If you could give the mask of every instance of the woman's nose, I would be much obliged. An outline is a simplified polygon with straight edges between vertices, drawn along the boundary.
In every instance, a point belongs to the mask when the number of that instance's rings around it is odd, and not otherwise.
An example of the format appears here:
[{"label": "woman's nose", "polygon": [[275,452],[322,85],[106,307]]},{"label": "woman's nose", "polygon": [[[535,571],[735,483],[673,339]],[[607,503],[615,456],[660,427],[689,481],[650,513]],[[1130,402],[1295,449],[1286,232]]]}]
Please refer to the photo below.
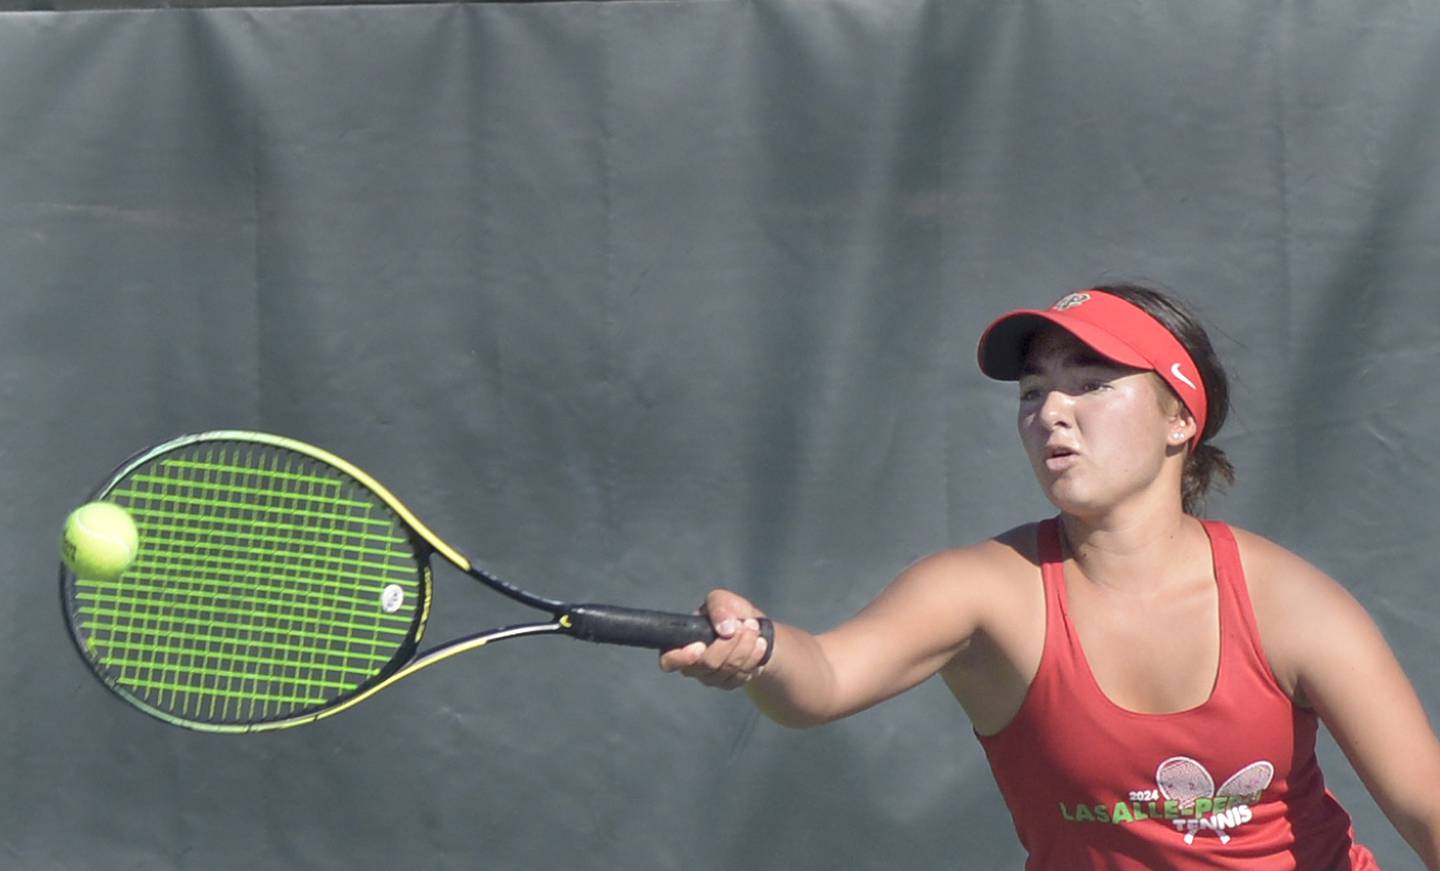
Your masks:
[{"label": "woman's nose", "polygon": [[1047,427],[1068,426],[1072,420],[1073,403],[1071,397],[1059,390],[1050,390],[1045,397],[1040,408],[1039,415],[1041,420]]}]

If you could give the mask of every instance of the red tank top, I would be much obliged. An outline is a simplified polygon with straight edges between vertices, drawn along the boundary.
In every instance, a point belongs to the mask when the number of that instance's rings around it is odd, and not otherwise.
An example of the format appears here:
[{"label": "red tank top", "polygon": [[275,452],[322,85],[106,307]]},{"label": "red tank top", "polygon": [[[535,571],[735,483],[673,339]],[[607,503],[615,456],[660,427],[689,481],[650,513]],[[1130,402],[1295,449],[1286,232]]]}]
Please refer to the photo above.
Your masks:
[{"label": "red tank top", "polygon": [[[1378,868],[1370,852],[1353,842],[1350,818],[1326,789],[1315,755],[1317,716],[1295,706],[1275,680],[1262,649],[1234,536],[1225,524],[1206,520],[1219,595],[1220,663],[1211,697],[1198,707],[1178,713],[1151,715],[1124,710],[1105,696],[1091,672],[1067,609],[1059,524],[1053,518],[1038,525],[1038,541],[1047,608],[1045,643],[1040,666],[1014,719],[996,735],[979,737],[1028,856],[1026,869],[1133,871],[1216,869],[1331,871]],[[1173,668],[1209,668],[1207,663],[1188,664],[1184,649],[1170,655]]]}]

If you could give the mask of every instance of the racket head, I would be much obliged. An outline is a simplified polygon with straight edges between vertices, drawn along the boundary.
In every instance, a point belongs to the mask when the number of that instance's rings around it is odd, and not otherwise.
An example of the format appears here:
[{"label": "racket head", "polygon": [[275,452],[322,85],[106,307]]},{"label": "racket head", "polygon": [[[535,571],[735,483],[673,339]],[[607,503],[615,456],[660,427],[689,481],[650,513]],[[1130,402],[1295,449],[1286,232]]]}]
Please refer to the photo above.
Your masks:
[{"label": "racket head", "polygon": [[1187,810],[1193,807],[1197,799],[1214,797],[1215,793],[1213,778],[1205,767],[1197,761],[1188,757],[1179,756],[1166,759],[1157,767],[1156,776],[1157,785],[1165,799],[1178,801],[1181,810]]},{"label": "racket head", "polygon": [[1262,794],[1270,785],[1274,777],[1274,764],[1262,760],[1250,764],[1233,775],[1221,786],[1216,791],[1215,795],[1235,798],[1247,797]]},{"label": "racket head", "polygon": [[293,439],[247,431],[217,431],[183,436],[139,453],[118,468],[91,496],[129,510],[139,530],[139,546],[132,566],[116,580],[81,578],[61,563],[60,586],[65,618],[81,658],[106,687],[141,711],[173,724],[209,732],[251,732],[307,723],[340,709],[388,679],[414,658],[429,612],[432,593],[430,558],[435,549],[412,514],[373,478],[335,455]]}]

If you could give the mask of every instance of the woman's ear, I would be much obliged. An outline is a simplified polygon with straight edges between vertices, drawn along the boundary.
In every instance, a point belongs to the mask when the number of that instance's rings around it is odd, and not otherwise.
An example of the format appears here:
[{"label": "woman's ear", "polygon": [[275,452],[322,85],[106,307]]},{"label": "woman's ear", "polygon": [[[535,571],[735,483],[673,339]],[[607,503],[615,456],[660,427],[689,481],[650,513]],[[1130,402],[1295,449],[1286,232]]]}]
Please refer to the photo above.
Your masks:
[{"label": "woman's ear", "polygon": [[1167,443],[1173,446],[1182,446],[1190,442],[1197,434],[1196,422],[1194,416],[1177,394],[1153,371],[1151,375],[1157,388],[1161,412],[1166,415],[1169,428],[1167,436]]},{"label": "woman's ear", "polygon": [[1190,442],[1196,435],[1196,421],[1187,407],[1182,403],[1177,402],[1178,409],[1172,413],[1170,419],[1170,432],[1167,439],[1171,445],[1180,446]]}]

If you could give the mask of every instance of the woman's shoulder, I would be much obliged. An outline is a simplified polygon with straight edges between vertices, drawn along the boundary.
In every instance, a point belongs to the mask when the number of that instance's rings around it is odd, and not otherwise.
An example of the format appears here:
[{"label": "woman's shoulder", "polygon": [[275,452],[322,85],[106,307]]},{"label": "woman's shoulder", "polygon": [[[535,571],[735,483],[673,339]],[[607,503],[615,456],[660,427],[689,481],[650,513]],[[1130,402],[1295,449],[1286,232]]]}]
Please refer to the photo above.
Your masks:
[{"label": "woman's shoulder", "polygon": [[1040,528],[1044,521],[1037,521],[1022,524],[987,538],[965,545],[956,546],[934,552],[921,559],[916,565],[932,565],[938,568],[1014,568],[1026,565],[1038,568],[1039,562],[1038,552]]},{"label": "woman's shoulder", "polygon": [[1039,521],[1020,525],[986,539],[933,552],[919,559],[897,578],[897,584],[909,586],[940,587],[955,593],[971,592],[992,597],[999,589],[1029,586],[1025,582],[1039,577],[1038,535]]},{"label": "woman's shoulder", "polygon": [[1231,524],[1226,524],[1233,534],[1238,548],[1247,583],[1253,594],[1258,591],[1263,593],[1282,596],[1311,594],[1338,586],[1323,570],[1291,549],[1259,533]]},{"label": "woman's shoulder", "polygon": [[1304,557],[1260,534],[1233,527],[1257,624],[1272,667],[1287,689],[1293,689],[1297,675],[1305,665],[1328,647],[1332,649],[1367,629],[1371,622],[1363,607],[1343,585]]},{"label": "woman's shoulder", "polygon": [[[1320,617],[1337,610],[1348,611],[1354,607],[1354,599],[1344,587],[1321,568],[1294,551],[1259,533],[1230,525],[1235,538],[1252,604],[1264,630],[1264,623],[1293,622],[1296,616],[1305,615]],[[1266,616],[1275,618],[1267,622]]]}]

